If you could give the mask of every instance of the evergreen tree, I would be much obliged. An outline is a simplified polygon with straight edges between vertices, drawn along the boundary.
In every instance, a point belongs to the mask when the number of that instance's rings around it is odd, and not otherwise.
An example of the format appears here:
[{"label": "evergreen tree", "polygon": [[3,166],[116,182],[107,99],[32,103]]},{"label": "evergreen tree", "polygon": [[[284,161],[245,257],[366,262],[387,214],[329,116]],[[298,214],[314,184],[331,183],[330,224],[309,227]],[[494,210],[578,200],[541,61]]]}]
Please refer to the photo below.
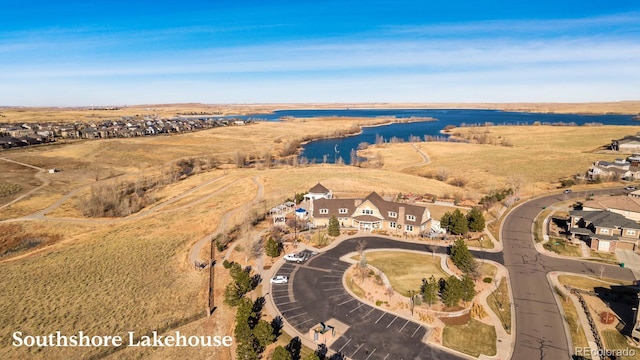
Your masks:
[{"label": "evergreen tree", "polygon": [[321,358],[316,352],[309,354],[303,359],[308,360],[321,360],[325,358],[323,357]]},{"label": "evergreen tree", "polygon": [[424,301],[429,304],[430,308],[438,299],[438,294],[439,286],[437,281],[432,274],[428,281],[426,278],[422,280],[421,294]]},{"label": "evergreen tree", "polygon": [[327,230],[327,235],[335,237],[340,235],[340,225],[338,220],[336,216],[334,215],[330,218]]},{"label": "evergreen tree", "polygon": [[446,307],[452,307],[457,305],[461,299],[462,295],[461,290],[461,282],[459,279],[452,275],[445,281],[444,288],[442,294],[442,300]]},{"label": "evergreen tree", "polygon": [[478,232],[484,230],[485,226],[485,219],[483,215],[482,210],[478,207],[473,207],[467,215],[468,228],[472,231]]},{"label": "evergreen tree", "polygon": [[466,217],[462,213],[458,208],[452,214],[450,220],[449,231],[453,234],[460,235],[465,235],[468,231],[468,226]]},{"label": "evergreen tree", "polygon": [[290,353],[282,346],[277,346],[273,351],[271,359],[274,360],[292,360],[292,357]]},{"label": "evergreen tree", "polygon": [[234,281],[228,283],[225,289],[224,294],[224,303],[230,306],[234,306],[238,305],[239,301],[242,296],[239,292]]},{"label": "evergreen tree", "polygon": [[260,352],[262,352],[264,348],[275,341],[275,336],[273,332],[273,328],[269,322],[265,320],[259,320],[257,324],[253,330],[253,335],[260,349]]},{"label": "evergreen tree", "polygon": [[475,283],[473,279],[467,274],[464,274],[461,280],[461,299],[466,302],[468,303],[468,302],[472,301],[475,295]]},{"label": "evergreen tree", "polygon": [[272,258],[272,259],[279,256],[280,254],[280,247],[277,241],[270,236],[267,241],[265,245],[265,251],[266,255]]},{"label": "evergreen tree", "polygon": [[236,349],[236,359],[241,360],[260,360],[260,354],[256,350],[254,344],[251,342],[240,342]]},{"label": "evergreen tree", "polygon": [[475,259],[469,250],[464,240],[460,239],[457,239],[452,246],[451,249],[450,257],[453,263],[462,271],[467,274],[475,276],[477,275],[477,270],[478,266]]}]

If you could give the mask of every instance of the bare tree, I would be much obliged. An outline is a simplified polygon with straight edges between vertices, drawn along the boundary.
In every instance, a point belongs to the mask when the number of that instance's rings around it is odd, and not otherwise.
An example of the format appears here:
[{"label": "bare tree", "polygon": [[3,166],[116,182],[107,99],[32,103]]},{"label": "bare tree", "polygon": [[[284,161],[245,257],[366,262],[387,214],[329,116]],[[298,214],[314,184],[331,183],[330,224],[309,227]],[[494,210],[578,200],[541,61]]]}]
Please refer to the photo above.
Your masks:
[{"label": "bare tree", "polygon": [[389,285],[388,285],[385,290],[385,294],[389,297],[389,301],[391,299],[394,294],[395,293],[393,288]]}]

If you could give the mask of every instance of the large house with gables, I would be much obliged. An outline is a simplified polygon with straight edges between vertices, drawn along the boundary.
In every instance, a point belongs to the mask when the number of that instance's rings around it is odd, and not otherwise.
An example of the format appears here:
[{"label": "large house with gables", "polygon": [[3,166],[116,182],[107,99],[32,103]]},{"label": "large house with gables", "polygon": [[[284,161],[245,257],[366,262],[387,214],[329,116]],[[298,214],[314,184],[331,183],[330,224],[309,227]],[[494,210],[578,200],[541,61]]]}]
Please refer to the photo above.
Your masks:
[{"label": "large house with gables", "polygon": [[635,250],[640,240],[640,224],[617,213],[609,211],[595,211],[575,210],[570,212],[570,221],[569,232],[573,238],[578,238],[586,242],[592,250],[607,252],[613,252],[617,249]]},{"label": "large house with gables", "polygon": [[335,215],[343,227],[355,228],[359,230],[384,230],[394,234],[411,234],[416,235],[430,231],[432,221],[429,210],[423,206],[402,203],[386,200],[373,191],[367,197],[360,199],[345,199],[320,197],[311,199],[310,212],[314,225],[318,227],[328,226],[329,219]]}]

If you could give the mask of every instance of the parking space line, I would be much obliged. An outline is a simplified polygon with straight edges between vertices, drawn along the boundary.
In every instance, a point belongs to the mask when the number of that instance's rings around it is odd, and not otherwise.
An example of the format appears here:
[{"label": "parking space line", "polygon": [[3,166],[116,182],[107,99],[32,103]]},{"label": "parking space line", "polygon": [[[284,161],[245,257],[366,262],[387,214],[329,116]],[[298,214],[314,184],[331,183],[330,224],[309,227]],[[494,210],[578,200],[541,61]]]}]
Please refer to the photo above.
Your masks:
[{"label": "parking space line", "polygon": [[311,318],[309,319],[304,321],[296,325],[299,326],[303,324],[313,320],[313,318]]},{"label": "parking space line", "polygon": [[271,297],[274,299],[278,298],[289,297],[288,293],[287,295],[282,295]]},{"label": "parking space line", "polygon": [[288,318],[289,321],[300,316],[302,316],[308,313],[304,312],[302,313],[301,313],[297,315],[289,317]]},{"label": "parking space line", "polygon": [[323,275],[323,277],[340,277],[341,279],[342,275]]},{"label": "parking space line", "polygon": [[324,281],[320,283],[327,284],[340,284],[343,282],[339,281]]},{"label": "parking space line", "polygon": [[369,315],[376,309],[372,307],[370,311],[366,313],[363,317],[363,319],[367,317]]},{"label": "parking space line", "polygon": [[360,303],[360,305],[359,305],[355,308],[348,313],[351,313],[355,311],[364,305],[364,303]]},{"label": "parking space line", "polygon": [[337,306],[341,306],[342,305],[350,302],[355,300],[357,299],[353,298],[351,299],[338,304]]},{"label": "parking space line", "polygon": [[386,314],[384,311],[383,313],[375,322],[376,325]]},{"label": "parking space line", "polygon": [[325,289],[323,290],[326,291],[330,291],[343,289],[343,288],[341,285],[340,287]]},{"label": "parking space line", "polygon": [[286,312],[299,309],[303,307],[302,306],[298,306],[296,307],[295,307],[288,309],[282,311],[282,312]]},{"label": "parking space line", "polygon": [[387,326],[386,328],[389,328],[398,317],[396,316]]},{"label": "parking space line", "polygon": [[352,356],[356,356],[355,355],[360,349],[364,344],[364,343],[360,345],[351,356],[352,359],[354,357]]},{"label": "parking space line", "polygon": [[368,360],[373,354],[376,350],[376,348],[374,348],[369,355],[365,360]]},{"label": "parking space line", "polygon": [[421,327],[420,325],[419,325],[416,330],[415,330],[411,336],[413,339],[413,337]]},{"label": "parking space line", "polygon": [[383,360],[386,360],[389,356],[391,354],[388,353],[384,358]]},{"label": "parking space line", "polygon": [[296,301],[292,301],[280,303],[278,303],[274,301],[276,305],[281,306],[293,303],[296,303]]},{"label": "parking space line", "polygon": [[338,294],[333,296],[327,297],[330,299],[338,297],[348,295],[346,296],[351,296],[347,293],[341,293],[343,294]]},{"label": "parking space line", "polygon": [[348,339],[348,341],[338,350],[339,354],[344,348],[345,347],[348,345],[351,340],[352,339]]},{"label": "parking space line", "polygon": [[406,326],[410,321],[408,319],[407,321],[398,332],[401,332]]}]

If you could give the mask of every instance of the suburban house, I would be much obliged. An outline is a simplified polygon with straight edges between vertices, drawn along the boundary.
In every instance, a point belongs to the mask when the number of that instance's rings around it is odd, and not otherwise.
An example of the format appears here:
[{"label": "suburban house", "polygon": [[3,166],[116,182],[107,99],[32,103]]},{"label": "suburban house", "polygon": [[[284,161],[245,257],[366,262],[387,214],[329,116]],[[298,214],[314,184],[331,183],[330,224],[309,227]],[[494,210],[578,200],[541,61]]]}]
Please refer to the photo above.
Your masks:
[{"label": "suburban house", "polygon": [[[331,197],[312,197],[310,211],[313,224],[318,227],[323,227],[327,226],[330,218],[335,215],[343,227],[351,227],[360,230],[383,230],[399,234],[413,234],[417,235],[431,230],[431,219],[429,210],[425,207],[416,205],[395,202],[386,200],[373,191],[366,197],[362,199],[338,199]],[[318,194],[318,184],[311,189],[310,193]]]},{"label": "suburban house", "polygon": [[611,177],[615,176],[621,179],[640,179],[640,159],[635,155],[626,159],[616,159],[612,162],[599,160],[594,163],[587,171],[587,179],[594,180],[600,177]]},{"label": "suburban house", "polygon": [[640,221],[640,190],[637,190],[626,195],[614,196],[605,195],[601,196],[595,196],[584,202],[581,208],[586,211],[607,211],[621,215],[628,219],[635,221]]},{"label": "suburban house", "polygon": [[333,197],[331,191],[319,183],[316,184],[316,185],[312,187],[306,195],[303,196],[306,201],[310,201],[323,198],[326,199],[330,199]]},{"label": "suburban house", "polygon": [[612,140],[611,147],[610,145],[611,150],[625,152],[632,152],[640,150],[640,136],[636,135],[630,135],[620,139],[616,140]]},{"label": "suburban house", "polygon": [[618,249],[635,250],[640,240],[640,224],[614,212],[606,211],[597,211],[575,210],[570,212],[570,221],[569,232],[572,238],[577,238],[584,241],[593,250],[607,252],[613,252]]}]

